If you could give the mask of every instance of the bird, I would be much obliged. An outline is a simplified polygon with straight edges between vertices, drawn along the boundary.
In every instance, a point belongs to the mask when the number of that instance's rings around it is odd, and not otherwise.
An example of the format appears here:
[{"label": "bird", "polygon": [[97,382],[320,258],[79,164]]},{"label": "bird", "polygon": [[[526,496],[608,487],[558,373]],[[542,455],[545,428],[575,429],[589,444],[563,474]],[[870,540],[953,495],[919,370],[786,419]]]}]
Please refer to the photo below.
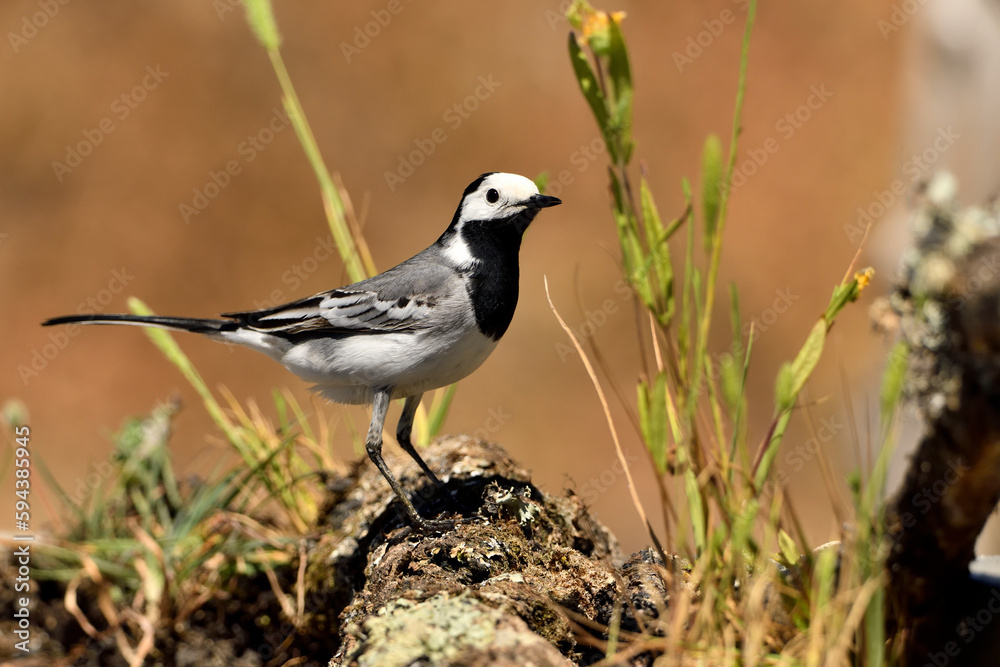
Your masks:
[{"label": "bird", "polygon": [[84,324],[123,324],[193,332],[217,341],[240,345],[265,354],[308,383],[325,398],[344,404],[371,404],[372,414],[366,438],[366,453],[390,485],[413,525],[423,530],[447,530],[455,522],[422,518],[382,457],[382,433],[391,399],[405,399],[396,430],[397,441],[438,488],[444,485],[413,447],[411,433],[415,413],[424,392],[453,384],[476,370],[490,356],[512,321],[519,294],[519,252],[523,235],[541,209],[562,204],[559,198],[541,194],[533,181],[517,174],[490,172],[480,175],[465,189],[450,224],[437,240],[421,252],[382,273],[354,283],[274,307],[251,311],[224,313],[217,319],[119,314],[82,314],[50,318],[41,325]]}]

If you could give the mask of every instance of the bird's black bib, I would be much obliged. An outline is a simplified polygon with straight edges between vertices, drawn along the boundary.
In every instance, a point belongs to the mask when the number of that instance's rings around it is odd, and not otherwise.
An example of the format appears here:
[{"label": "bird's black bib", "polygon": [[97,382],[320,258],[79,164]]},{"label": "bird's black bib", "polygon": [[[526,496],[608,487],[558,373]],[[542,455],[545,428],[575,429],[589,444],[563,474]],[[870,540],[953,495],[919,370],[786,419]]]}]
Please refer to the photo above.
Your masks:
[{"label": "bird's black bib", "polygon": [[523,214],[509,221],[469,222],[463,226],[463,235],[471,253],[478,261],[469,271],[470,279],[468,288],[478,328],[486,336],[497,341],[504,335],[512,320],[519,294],[519,268],[518,255],[523,233],[534,216]]}]

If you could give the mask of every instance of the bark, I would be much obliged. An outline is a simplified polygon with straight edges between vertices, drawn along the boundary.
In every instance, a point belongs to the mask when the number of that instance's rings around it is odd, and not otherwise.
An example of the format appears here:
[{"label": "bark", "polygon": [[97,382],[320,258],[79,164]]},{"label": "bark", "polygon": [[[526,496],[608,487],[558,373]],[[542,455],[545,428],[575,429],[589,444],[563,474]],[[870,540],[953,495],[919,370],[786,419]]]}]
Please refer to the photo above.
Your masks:
[{"label": "bark", "polygon": [[424,455],[431,468],[442,472],[449,498],[442,497],[411,461],[395,456],[390,465],[425,516],[456,510],[475,518],[441,534],[425,534],[410,528],[384,480],[373,466],[362,463],[352,484],[333,493],[324,513],[325,535],[312,553],[307,570],[307,590],[328,600],[352,590],[336,620],[324,615],[341,605],[317,605],[309,623],[337,629],[340,645],[329,665],[567,665],[592,662],[603,656],[602,626],[610,624],[618,606],[624,629],[633,628],[667,599],[667,570],[648,551],[635,555],[623,569],[617,542],[570,490],[560,497],[544,495],[531,484],[529,475],[497,445],[462,436],[439,440]]},{"label": "bark", "polygon": [[931,181],[916,217],[917,246],[906,261],[903,279],[891,301],[910,352],[906,391],[914,399],[925,422],[924,432],[901,489],[887,511],[887,527],[892,543],[887,565],[890,582],[889,630],[902,629],[904,664],[925,664],[929,657],[940,653],[950,660],[977,635],[968,621],[985,602],[990,591],[970,582],[968,566],[974,557],[975,541],[1000,497],[1000,267],[1000,225],[996,209],[957,209],[953,183],[945,176]]}]

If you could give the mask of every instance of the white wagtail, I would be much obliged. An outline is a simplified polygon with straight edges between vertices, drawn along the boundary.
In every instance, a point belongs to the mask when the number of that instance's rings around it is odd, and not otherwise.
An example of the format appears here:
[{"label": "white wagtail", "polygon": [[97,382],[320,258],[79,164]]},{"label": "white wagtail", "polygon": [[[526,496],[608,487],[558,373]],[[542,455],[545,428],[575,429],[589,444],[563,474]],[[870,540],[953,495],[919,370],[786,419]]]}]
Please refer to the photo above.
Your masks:
[{"label": "white wagtail", "polygon": [[541,195],[532,180],[506,173],[487,173],[474,180],[467,188],[448,228],[430,247],[386,272],[350,285],[268,309],[222,314],[226,320],[119,314],[72,315],[46,320],[43,325],[78,323],[127,324],[190,331],[221,341],[243,345],[275,359],[296,375],[316,385],[312,388],[333,401],[351,404],[372,403],[373,412],[366,440],[367,453],[399,497],[412,521],[419,527],[441,529],[453,523],[422,519],[381,456],[382,432],[390,399],[406,398],[397,428],[397,441],[437,486],[442,484],[415,450],[410,439],[415,412],[423,393],[461,380],[481,365],[494,349],[511,322],[518,297],[519,268],[518,255],[523,233],[541,209],[562,203],[558,198]]}]

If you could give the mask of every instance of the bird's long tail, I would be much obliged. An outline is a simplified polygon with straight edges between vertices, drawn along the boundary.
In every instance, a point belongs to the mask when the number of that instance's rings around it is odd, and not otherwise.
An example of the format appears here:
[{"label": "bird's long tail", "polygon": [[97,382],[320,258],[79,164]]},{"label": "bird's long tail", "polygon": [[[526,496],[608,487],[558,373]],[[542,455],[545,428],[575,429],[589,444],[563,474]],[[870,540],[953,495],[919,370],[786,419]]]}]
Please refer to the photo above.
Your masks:
[{"label": "bird's long tail", "polygon": [[153,316],[144,316],[124,314],[82,314],[52,318],[42,322],[42,326],[48,326],[66,324],[118,324],[154,327],[186,331],[203,334],[211,334],[235,330],[238,326],[238,322],[231,320]]}]

